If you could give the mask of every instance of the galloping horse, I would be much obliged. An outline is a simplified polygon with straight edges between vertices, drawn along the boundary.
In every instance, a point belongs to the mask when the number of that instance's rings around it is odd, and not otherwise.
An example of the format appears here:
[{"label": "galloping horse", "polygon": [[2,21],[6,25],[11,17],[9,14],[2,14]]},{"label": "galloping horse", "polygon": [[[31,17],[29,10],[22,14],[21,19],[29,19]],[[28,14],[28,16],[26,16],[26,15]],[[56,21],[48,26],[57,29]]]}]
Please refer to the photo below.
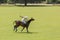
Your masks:
[{"label": "galloping horse", "polygon": [[32,23],[30,22],[35,20],[32,18],[29,20],[28,20],[26,24],[25,24],[20,21],[14,21],[15,23],[14,27],[14,31],[17,32],[17,28],[20,26],[24,27],[23,28],[21,31],[21,33],[24,29],[25,27],[28,33],[28,28],[30,23]]}]

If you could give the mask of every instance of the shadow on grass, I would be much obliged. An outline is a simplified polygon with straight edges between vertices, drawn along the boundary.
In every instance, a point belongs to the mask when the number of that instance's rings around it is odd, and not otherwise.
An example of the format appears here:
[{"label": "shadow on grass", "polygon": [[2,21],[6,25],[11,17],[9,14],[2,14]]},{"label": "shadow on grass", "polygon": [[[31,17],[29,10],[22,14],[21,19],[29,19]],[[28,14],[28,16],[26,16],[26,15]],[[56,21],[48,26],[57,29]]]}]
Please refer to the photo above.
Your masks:
[{"label": "shadow on grass", "polygon": [[17,32],[15,33],[26,34],[37,34],[39,32]]},{"label": "shadow on grass", "polygon": [[28,6],[20,5],[16,5],[14,6],[23,7],[50,7],[46,5],[26,5]]}]

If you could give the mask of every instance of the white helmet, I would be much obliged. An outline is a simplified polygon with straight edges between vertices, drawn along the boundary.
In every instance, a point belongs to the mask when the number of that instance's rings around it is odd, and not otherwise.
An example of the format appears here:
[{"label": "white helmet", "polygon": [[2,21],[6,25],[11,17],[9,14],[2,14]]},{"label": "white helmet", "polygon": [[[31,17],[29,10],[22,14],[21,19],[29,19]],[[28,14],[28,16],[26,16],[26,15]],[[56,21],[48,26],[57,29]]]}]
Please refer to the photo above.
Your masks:
[{"label": "white helmet", "polygon": [[28,18],[28,16],[24,16],[24,18]]}]

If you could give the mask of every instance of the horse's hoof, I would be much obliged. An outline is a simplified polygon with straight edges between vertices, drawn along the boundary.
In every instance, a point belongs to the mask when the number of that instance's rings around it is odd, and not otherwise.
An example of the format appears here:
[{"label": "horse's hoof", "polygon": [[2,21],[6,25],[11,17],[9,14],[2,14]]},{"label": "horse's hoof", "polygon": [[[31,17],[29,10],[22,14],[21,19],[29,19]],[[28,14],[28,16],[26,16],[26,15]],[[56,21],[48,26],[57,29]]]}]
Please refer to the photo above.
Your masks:
[{"label": "horse's hoof", "polygon": [[22,31],[21,30],[21,32],[22,32]]},{"label": "horse's hoof", "polygon": [[29,33],[28,30],[27,33]]},{"label": "horse's hoof", "polygon": [[16,30],[15,32],[17,32]]}]

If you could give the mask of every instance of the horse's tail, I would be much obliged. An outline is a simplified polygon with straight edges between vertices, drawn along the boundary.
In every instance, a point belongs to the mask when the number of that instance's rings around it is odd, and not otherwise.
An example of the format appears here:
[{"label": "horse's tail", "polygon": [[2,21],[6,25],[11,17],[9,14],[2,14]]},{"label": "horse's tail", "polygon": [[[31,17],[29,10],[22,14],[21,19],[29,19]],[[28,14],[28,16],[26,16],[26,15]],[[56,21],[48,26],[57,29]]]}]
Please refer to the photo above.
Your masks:
[{"label": "horse's tail", "polygon": [[17,22],[15,21],[12,23],[15,24]]}]

